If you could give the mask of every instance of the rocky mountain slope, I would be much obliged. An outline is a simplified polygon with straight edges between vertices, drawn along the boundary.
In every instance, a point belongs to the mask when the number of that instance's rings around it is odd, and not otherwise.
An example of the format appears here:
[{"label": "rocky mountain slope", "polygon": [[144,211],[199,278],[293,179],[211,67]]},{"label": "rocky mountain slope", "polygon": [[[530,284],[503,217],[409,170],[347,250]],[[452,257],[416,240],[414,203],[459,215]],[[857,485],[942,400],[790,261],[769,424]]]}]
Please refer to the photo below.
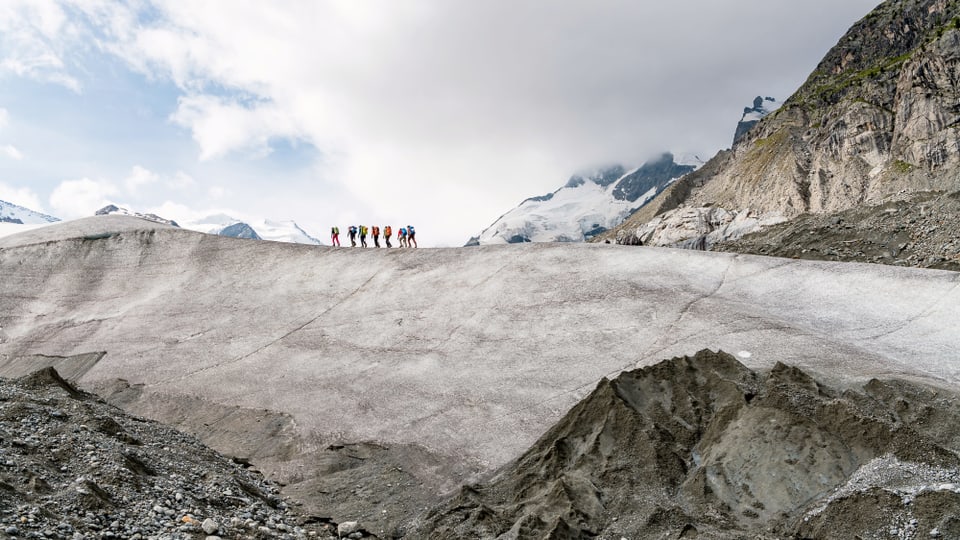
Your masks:
[{"label": "rocky mountain slope", "polygon": [[749,213],[763,226],[809,214],[830,214],[860,207],[876,207],[890,199],[903,198],[919,192],[951,193],[960,189],[959,111],[954,107],[960,97],[956,82],[960,73],[960,4],[951,0],[888,0],[856,24],[824,58],[802,87],[779,108],[751,129],[730,152],[722,152],[703,168],[703,174],[692,174],[677,182],[642,210],[626,220],[613,235],[621,242],[671,246],[687,240],[708,247],[715,241],[734,239],[747,229],[736,227],[733,235],[710,234]]},{"label": "rocky mountain slope", "polygon": [[673,154],[667,153],[630,171],[619,165],[599,170],[592,173],[575,175],[561,188],[545,195],[526,199],[519,206],[500,217],[477,237],[470,240],[469,245],[535,242],[580,242],[591,238],[615,226],[679,177],[693,170],[701,164],[696,158],[681,159],[679,164]]},{"label": "rocky mountain slope", "polygon": [[901,381],[872,380],[856,390],[826,387],[798,369],[779,364],[763,374],[749,370],[729,354],[703,351],[602,380],[590,396],[581,401],[516,461],[497,473],[489,482],[470,485],[427,517],[420,533],[427,538],[691,538],[710,539],[759,538],[960,538],[960,437],[950,426],[960,422],[959,394]]},{"label": "rocky mountain slope", "polygon": [[[150,420],[130,416],[96,396],[77,389],[49,367],[17,379],[0,378],[0,535],[4,538],[39,538],[60,539],[83,538],[278,538],[337,537],[337,523],[304,514],[278,497],[280,488],[246,465],[232,461],[202,445],[197,439]],[[353,526],[357,538],[368,536]]]},{"label": "rocky mountain slope", "polygon": [[785,223],[774,225],[736,240],[722,241],[713,245],[712,250],[817,260],[852,261],[946,269],[960,272],[960,192],[944,195],[934,192],[915,194],[877,206],[854,208],[840,212],[824,214],[803,214]]}]

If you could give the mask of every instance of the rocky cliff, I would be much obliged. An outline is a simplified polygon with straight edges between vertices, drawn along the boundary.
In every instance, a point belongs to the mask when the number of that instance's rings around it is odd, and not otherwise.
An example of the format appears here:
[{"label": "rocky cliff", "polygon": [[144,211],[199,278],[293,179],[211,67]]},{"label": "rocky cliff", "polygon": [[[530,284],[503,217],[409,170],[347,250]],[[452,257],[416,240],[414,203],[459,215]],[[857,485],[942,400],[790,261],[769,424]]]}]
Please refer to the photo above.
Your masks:
[{"label": "rocky cliff", "polygon": [[[960,138],[958,133],[960,90],[960,4],[952,0],[892,0],[885,2],[852,27],[820,63],[802,87],[780,107],[743,136],[730,152],[722,152],[698,175],[688,175],[650,203],[650,210],[632,216],[614,233],[620,242],[666,245],[703,238],[707,248],[713,240],[731,239],[721,234],[707,236],[748,213],[761,225],[791,219],[806,213],[833,213],[929,191],[951,192],[960,189]],[[728,217],[703,227],[689,227],[690,218],[677,215],[687,213],[707,223],[722,208]],[[655,216],[668,225],[652,231],[649,223]],[[749,231],[735,228],[735,236]]]}]

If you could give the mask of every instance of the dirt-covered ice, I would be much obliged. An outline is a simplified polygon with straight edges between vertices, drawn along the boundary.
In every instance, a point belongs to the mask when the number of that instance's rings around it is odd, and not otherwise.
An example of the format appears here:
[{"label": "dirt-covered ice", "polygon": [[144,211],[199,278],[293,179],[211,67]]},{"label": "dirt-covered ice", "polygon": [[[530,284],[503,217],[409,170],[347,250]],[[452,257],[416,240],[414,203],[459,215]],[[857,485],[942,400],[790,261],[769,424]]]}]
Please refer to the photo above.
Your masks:
[{"label": "dirt-covered ice", "polygon": [[[770,369],[779,362],[797,367],[838,389],[892,376],[955,389],[960,379],[956,351],[960,349],[960,275],[953,272],[604,245],[548,244],[447,249],[339,249],[231,239],[158,226],[129,217],[105,216],[47,227],[0,240],[0,375],[13,375],[27,357],[31,369],[48,363],[70,371],[79,386],[98,391],[131,412],[183,427],[217,449],[252,462],[293,490],[315,480],[311,471],[362,461],[373,474],[346,473],[349,482],[364,476],[417,491],[418,503],[506,464],[523,453],[605,377],[704,349],[732,351],[751,369]],[[388,531],[398,518],[369,506],[367,513]],[[421,463],[394,477],[390,465],[416,455]],[[329,455],[314,464],[312,456],[348,451],[368,460]],[[324,486],[314,490],[337,494],[342,486]]]}]

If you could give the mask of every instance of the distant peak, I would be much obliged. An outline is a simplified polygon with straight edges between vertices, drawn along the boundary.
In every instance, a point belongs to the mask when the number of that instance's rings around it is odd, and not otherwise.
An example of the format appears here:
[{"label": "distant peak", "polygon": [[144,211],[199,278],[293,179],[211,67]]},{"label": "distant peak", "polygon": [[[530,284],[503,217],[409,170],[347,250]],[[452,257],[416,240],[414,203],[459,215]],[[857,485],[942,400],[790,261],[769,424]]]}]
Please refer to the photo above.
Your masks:
[{"label": "distant peak", "polygon": [[6,201],[0,200],[0,222],[22,224],[33,224],[35,225],[59,222],[59,218],[47,215],[37,211],[12,203]]},{"label": "distant peak", "polygon": [[127,209],[110,204],[95,212],[95,215],[112,215],[110,214],[125,215],[135,217],[157,223],[179,227],[179,226],[175,221],[166,219],[151,213],[146,214],[137,212],[133,212]]},{"label": "distant peak", "polygon": [[781,102],[772,97],[756,96],[753,101],[752,107],[745,107],[740,121],[737,126],[734,137],[733,145],[736,146],[745,135],[761,120],[768,115],[781,107]]}]

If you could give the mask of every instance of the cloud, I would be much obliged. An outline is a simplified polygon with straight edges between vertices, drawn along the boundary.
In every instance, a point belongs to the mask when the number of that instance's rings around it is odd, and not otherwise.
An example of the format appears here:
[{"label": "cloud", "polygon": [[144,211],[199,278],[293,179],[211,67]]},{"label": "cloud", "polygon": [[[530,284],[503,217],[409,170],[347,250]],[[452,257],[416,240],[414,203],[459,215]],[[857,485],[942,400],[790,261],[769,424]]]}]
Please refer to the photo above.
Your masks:
[{"label": "cloud", "polygon": [[[771,6],[762,0],[657,3],[616,0],[559,3],[547,9],[537,0],[375,2],[371,0],[183,1],[5,0],[0,7],[0,70],[80,90],[88,72],[82,64],[118,58],[147,81],[175,87],[178,100],[163,116],[194,140],[202,166],[171,165],[169,169],[189,170],[201,182],[212,164],[257,159],[283,161],[285,148],[315,146],[310,167],[317,178],[307,187],[286,177],[270,179],[274,213],[335,192],[352,206],[336,211],[379,219],[418,220],[423,238],[444,236],[447,243],[461,243],[525,198],[557,189],[572,172],[616,161],[633,167],[646,157],[665,150],[709,156],[729,144],[742,108],[759,94],[785,98],[797,88],[844,31],[879,0],[814,0]],[[230,204],[263,207],[264,179],[230,179]]]},{"label": "cloud", "polygon": [[234,151],[243,151],[261,156],[270,153],[269,141],[273,138],[296,138],[304,136],[290,115],[272,103],[257,103],[249,105],[214,96],[187,96],[179,99],[177,111],[171,116],[171,120],[177,124],[190,129],[193,137],[200,147],[200,160],[206,160],[223,156]]},{"label": "cloud", "polygon": [[6,0],[0,8],[0,52],[0,74],[4,71],[20,76],[64,86],[79,93],[82,85],[68,70],[65,58],[69,53],[71,46],[78,47],[79,27],[72,23],[59,3],[53,0]]},{"label": "cloud", "polygon": [[136,194],[142,186],[157,182],[161,178],[156,174],[136,164],[124,181],[128,193]]},{"label": "cloud", "polygon": [[180,190],[190,187],[196,184],[196,182],[192,176],[182,171],[178,171],[174,176],[165,182],[166,186],[171,189]]},{"label": "cloud", "polygon": [[9,119],[9,115],[8,111],[4,108],[0,107],[0,129],[4,128],[8,125]]},{"label": "cloud", "polygon": [[12,145],[8,145],[0,146],[0,150],[1,150],[10,158],[15,160],[19,160],[23,159],[23,155],[17,148]]},{"label": "cloud", "polygon": [[227,194],[227,190],[221,186],[211,186],[207,191],[209,198],[214,200],[221,199]]},{"label": "cloud", "polygon": [[120,192],[115,185],[105,180],[92,180],[88,178],[83,178],[78,180],[69,180],[61,182],[53,191],[50,197],[50,204],[57,216],[63,219],[71,219],[95,215],[96,211],[110,204],[115,204],[113,197]]},{"label": "cloud", "polygon": [[42,212],[44,211],[39,198],[35,192],[28,188],[22,187],[14,187],[0,182],[0,200],[6,201],[35,211]]}]

